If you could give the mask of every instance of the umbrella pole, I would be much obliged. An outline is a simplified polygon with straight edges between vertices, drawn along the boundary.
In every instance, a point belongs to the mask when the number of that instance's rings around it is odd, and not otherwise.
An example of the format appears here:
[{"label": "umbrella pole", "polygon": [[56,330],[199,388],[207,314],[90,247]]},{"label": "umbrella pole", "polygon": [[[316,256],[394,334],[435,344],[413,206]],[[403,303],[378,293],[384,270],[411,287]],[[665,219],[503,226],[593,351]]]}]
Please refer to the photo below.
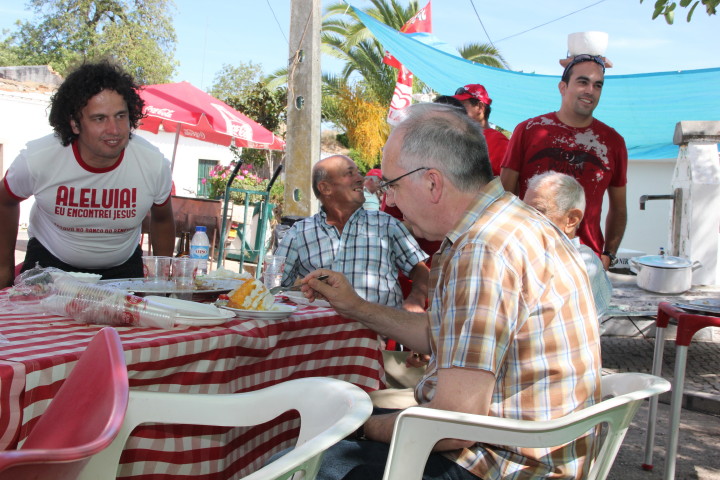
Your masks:
[{"label": "umbrella pole", "polygon": [[180,124],[176,124],[176,132],[172,157],[171,166],[171,172],[174,171],[174,166],[179,139],[180,133]]}]

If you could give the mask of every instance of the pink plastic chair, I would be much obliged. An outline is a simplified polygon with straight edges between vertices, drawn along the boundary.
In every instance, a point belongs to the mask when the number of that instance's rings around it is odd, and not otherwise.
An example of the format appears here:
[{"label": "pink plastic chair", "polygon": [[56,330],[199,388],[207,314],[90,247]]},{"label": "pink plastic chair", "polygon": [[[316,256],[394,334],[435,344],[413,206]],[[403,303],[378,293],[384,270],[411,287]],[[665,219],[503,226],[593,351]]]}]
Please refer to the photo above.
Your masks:
[{"label": "pink plastic chair", "polygon": [[[656,322],[656,332],[652,374],[657,376],[661,376],[663,354],[666,329],[671,319],[675,319],[677,323],[675,366],[671,397],[668,441],[665,459],[664,480],[672,480],[675,476],[675,471],[678,441],[678,437],[688,348],[695,333],[704,328],[711,327],[720,327],[720,317],[689,313],[666,302],[660,302]],[[658,400],[655,396],[650,402],[644,461],[642,468],[649,471],[653,468],[653,450]]]},{"label": "pink plastic chair", "polygon": [[75,479],[91,456],[109,446],[121,428],[127,406],[129,393],[128,381],[122,345],[117,332],[112,328],[104,328],[94,337],[49,405],[32,430],[20,449],[0,452],[0,480],[50,479],[54,480]]}]

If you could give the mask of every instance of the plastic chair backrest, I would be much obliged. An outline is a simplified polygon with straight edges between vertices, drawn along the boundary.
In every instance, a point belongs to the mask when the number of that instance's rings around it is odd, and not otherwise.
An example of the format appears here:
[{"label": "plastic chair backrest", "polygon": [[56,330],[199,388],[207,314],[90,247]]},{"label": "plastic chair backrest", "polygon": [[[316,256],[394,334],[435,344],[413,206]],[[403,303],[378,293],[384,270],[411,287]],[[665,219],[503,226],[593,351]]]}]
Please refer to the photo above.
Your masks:
[{"label": "plastic chair backrest", "polygon": [[369,396],[361,389],[347,382],[330,378],[302,378],[281,383],[264,389],[246,393],[210,395],[204,394],[183,394],[160,392],[132,391],[127,413],[121,431],[111,446],[94,457],[83,471],[80,480],[92,480],[115,479],[122,450],[130,434],[138,425],[146,423],[182,424],[220,426],[255,426],[271,420],[288,411],[296,410],[300,416],[300,433],[295,449],[242,479],[247,480],[287,479],[296,471],[305,471],[304,480],[312,480],[316,475],[324,451],[356,430],[371,414],[372,406]]},{"label": "plastic chair backrest", "polygon": [[122,344],[116,331],[112,328],[104,328],[93,338],[73,369],[33,428],[20,449],[0,452],[0,479],[20,480],[25,479],[74,479],[92,455],[109,446],[121,427],[128,401],[128,380]]},{"label": "plastic chair backrest", "polygon": [[490,438],[495,445],[526,447],[552,447],[572,441],[584,434],[598,424],[607,423],[607,435],[597,438],[602,444],[586,479],[593,480],[605,480],[627,430],[642,400],[669,390],[671,385],[667,380],[651,375],[639,373],[619,373],[602,377],[602,395],[612,397],[587,408],[558,419],[546,421],[528,421],[469,414],[418,407],[412,407],[401,412],[396,421],[383,480],[421,480],[425,462],[420,460],[428,457],[434,445],[441,439],[450,438],[487,442]]}]

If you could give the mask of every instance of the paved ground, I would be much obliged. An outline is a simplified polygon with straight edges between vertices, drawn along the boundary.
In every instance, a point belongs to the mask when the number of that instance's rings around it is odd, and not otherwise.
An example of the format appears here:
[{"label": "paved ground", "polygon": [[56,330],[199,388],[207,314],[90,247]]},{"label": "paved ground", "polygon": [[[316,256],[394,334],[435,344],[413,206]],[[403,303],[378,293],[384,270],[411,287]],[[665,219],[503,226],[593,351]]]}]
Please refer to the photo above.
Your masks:
[{"label": "paved ground", "polygon": [[[682,411],[676,474],[676,479],[720,480],[720,342],[694,340],[689,347],[685,387],[684,406]],[[660,480],[663,474],[669,407],[665,402],[669,401],[669,395],[665,394],[660,400],[656,433],[653,471],[642,470],[647,422],[647,402],[639,411],[621,447],[608,480]],[[651,373],[654,339],[641,336],[605,336],[601,337],[603,368],[604,373],[632,371]],[[663,377],[672,380],[675,352],[674,342],[668,340],[665,345]],[[16,262],[22,261],[27,240],[26,230],[19,233],[16,254]]]},{"label": "paved ground", "polygon": [[[720,480],[720,416],[682,409],[675,479],[680,480],[696,479],[701,480]],[[652,471],[646,471],[641,468],[644,458],[645,438],[648,410],[647,403],[640,409],[633,422],[619,451],[614,464],[607,479],[612,480],[659,480],[663,478],[664,463],[669,413],[669,405],[659,403],[653,461],[654,467]]]},{"label": "paved ground", "polygon": [[[684,405],[688,406],[682,410],[675,479],[720,480],[720,343],[693,341],[688,350]],[[664,394],[659,404],[653,463],[655,468],[650,472],[640,469],[643,462],[648,410],[647,402],[641,407],[628,432],[608,478],[612,480],[654,480],[663,478],[664,463],[669,414],[668,394]],[[602,336],[603,371],[607,373],[630,371],[651,373],[654,340],[640,337]],[[672,380],[675,357],[675,347],[673,341],[666,341],[662,377]]]}]

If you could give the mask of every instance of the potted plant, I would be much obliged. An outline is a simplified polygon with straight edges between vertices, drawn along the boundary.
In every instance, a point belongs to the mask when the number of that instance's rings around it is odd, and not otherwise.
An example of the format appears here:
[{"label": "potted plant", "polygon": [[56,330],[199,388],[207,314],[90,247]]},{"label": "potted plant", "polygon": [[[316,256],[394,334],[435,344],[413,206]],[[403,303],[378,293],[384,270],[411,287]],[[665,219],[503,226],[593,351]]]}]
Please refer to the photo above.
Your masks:
[{"label": "potted plant", "polygon": [[[205,178],[201,179],[202,184],[207,186],[208,190],[208,197],[214,199],[223,199],[229,178],[236,164],[234,162],[227,166],[218,164],[213,167]],[[246,190],[265,191],[267,187],[269,180],[260,177],[251,171],[249,165],[242,165],[237,175],[233,181],[232,187]],[[245,193],[241,192],[231,192],[230,198],[233,203],[238,204],[244,204],[245,198]],[[258,202],[263,198],[259,195],[251,195],[249,203],[253,204]]]}]

